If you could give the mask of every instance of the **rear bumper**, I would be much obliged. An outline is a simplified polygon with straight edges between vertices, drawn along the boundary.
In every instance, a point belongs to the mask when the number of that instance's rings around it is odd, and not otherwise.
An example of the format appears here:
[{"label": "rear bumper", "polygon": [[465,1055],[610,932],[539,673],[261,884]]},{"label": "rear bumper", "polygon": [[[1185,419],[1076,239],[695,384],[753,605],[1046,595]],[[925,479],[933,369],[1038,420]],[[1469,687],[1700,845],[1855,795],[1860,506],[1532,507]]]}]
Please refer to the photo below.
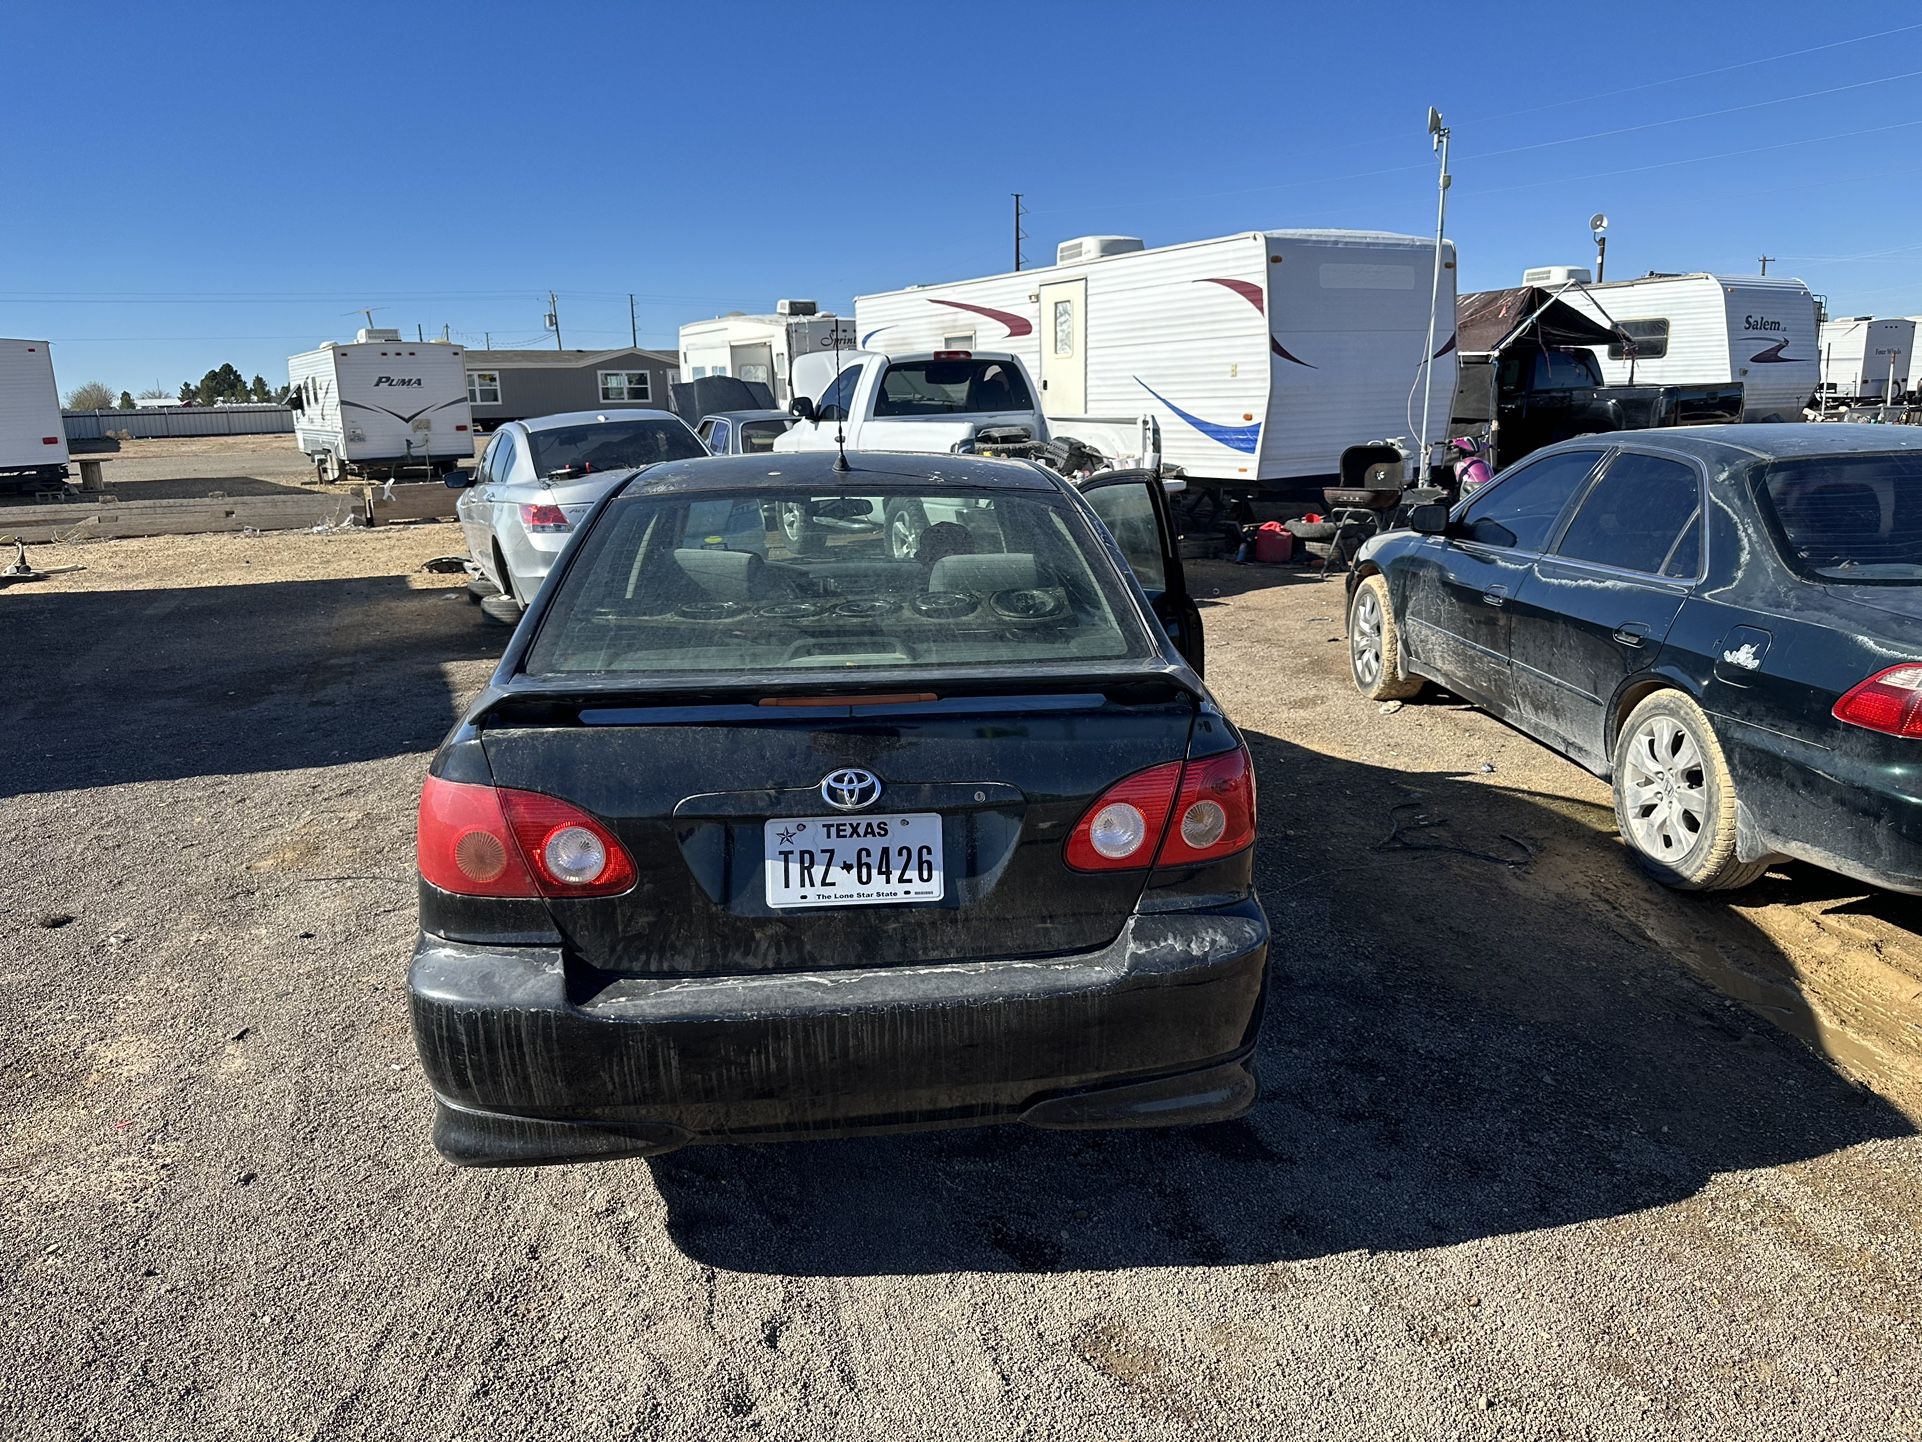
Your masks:
[{"label": "rear bumper", "polygon": [[1253,901],[1221,910],[1136,916],[1107,949],[1071,957],[756,976],[622,981],[587,996],[570,994],[569,971],[557,949],[474,947],[423,936],[409,976],[415,1037],[437,1104],[435,1144],[450,1161],[466,1165],[512,1165],[652,1154],[694,1142],[857,1134],[1012,1121],[1057,1128],[1190,1124],[1230,1119],[1252,1106],[1257,1091],[1250,1063],[1265,992],[1268,930]]},{"label": "rear bumper", "polygon": [[1824,867],[1871,885],[1895,891],[1922,894],[1922,745],[1899,743],[1913,751],[1913,759],[1892,764],[1885,753],[1892,743],[1867,733],[1861,738],[1843,734],[1843,747],[1830,751],[1718,715],[1715,720],[1741,795],[1742,855],[1759,857],[1774,852]]}]

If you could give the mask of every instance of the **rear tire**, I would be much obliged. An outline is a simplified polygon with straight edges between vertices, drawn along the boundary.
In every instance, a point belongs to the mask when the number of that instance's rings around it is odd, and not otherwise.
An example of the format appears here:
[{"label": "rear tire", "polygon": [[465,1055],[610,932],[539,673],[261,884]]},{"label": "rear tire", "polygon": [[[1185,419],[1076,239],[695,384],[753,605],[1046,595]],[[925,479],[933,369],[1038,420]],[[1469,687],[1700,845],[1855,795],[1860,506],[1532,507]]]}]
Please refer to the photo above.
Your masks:
[{"label": "rear tire", "polygon": [[890,556],[896,560],[913,560],[918,557],[921,536],[929,528],[925,510],[920,501],[890,502],[885,513],[885,525]]},{"label": "rear tire", "polygon": [[778,518],[781,531],[792,549],[798,553],[814,553],[826,548],[826,537],[809,517],[803,505],[783,502],[778,504]]},{"label": "rear tire", "polygon": [[1423,678],[1400,675],[1400,639],[1386,579],[1378,573],[1364,578],[1357,586],[1350,605],[1347,625],[1352,677],[1364,698],[1379,702],[1408,699],[1418,694],[1424,686]]},{"label": "rear tire", "polygon": [[1737,858],[1737,791],[1710,719],[1690,697],[1677,690],[1662,690],[1641,701],[1623,723],[1615,745],[1612,786],[1618,828],[1641,867],[1665,885],[1684,891],[1731,890],[1748,885],[1765,873],[1771,860],[1743,861]]}]

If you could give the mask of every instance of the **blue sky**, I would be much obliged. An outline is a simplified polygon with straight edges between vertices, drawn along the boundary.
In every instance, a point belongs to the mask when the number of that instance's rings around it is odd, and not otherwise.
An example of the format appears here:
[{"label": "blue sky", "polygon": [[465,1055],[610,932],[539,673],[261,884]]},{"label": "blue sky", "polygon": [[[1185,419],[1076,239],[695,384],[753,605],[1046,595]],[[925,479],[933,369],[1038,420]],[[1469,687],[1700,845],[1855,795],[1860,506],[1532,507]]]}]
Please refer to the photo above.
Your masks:
[{"label": "blue sky", "polygon": [[1427,105],[1440,106],[1455,134],[1449,231],[1460,247],[1464,289],[1515,283],[1526,264],[1590,262],[1587,216],[1608,212],[1612,278],[1654,269],[1752,272],[1764,251],[1847,314],[1922,312],[1922,15],[1901,6],[1810,10],[1805,0],[1720,4],[1074,4],[429,4],[254,6],[236,11],[15,0],[0,23],[0,44],[37,62],[45,99],[0,127],[0,334],[52,338],[61,385],[175,386],[226,360],[279,384],[289,352],[350,335],[365,304],[381,325],[540,345],[545,292],[555,289],[569,347],[623,344],[635,291],[643,344],[671,346],[680,322],[802,295],[845,309],[854,294],[1008,268],[1011,191],[1027,193],[1030,260],[1076,233],[1128,233],[1158,244],[1250,229],[1325,225],[1431,232],[1436,168],[1423,127]]}]

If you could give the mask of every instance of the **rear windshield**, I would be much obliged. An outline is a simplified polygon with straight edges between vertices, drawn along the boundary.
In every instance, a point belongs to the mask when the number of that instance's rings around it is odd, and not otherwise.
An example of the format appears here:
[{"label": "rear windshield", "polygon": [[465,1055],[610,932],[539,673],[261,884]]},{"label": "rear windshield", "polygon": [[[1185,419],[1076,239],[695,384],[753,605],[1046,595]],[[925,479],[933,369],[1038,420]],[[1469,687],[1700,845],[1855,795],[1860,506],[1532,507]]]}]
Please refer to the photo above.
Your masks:
[{"label": "rear windshield", "polygon": [[931,669],[1145,659],[1157,652],[1088,526],[1065,503],[1045,496],[955,491],[874,496],[816,495],[783,489],[713,498],[635,497],[615,502],[584,537],[525,663],[530,674],[800,674],[871,668]]},{"label": "rear windshield", "polygon": [[1853,582],[1922,583],[1922,454],[1823,457],[1772,462],[1759,488],[1785,556],[1798,571],[1819,578]]},{"label": "rear windshield", "polygon": [[739,425],[740,450],[745,453],[763,453],[772,451],[775,440],[791,426],[792,420],[771,419],[745,422]]},{"label": "rear windshield", "polygon": [[695,435],[679,420],[650,419],[642,420],[598,422],[528,432],[536,475],[545,478],[563,479],[600,472],[651,465],[663,461],[698,457],[708,453]]},{"label": "rear windshield", "polygon": [[873,413],[878,417],[898,417],[1034,410],[1030,391],[1019,369],[1010,362],[986,359],[932,360],[891,364],[884,373]]}]

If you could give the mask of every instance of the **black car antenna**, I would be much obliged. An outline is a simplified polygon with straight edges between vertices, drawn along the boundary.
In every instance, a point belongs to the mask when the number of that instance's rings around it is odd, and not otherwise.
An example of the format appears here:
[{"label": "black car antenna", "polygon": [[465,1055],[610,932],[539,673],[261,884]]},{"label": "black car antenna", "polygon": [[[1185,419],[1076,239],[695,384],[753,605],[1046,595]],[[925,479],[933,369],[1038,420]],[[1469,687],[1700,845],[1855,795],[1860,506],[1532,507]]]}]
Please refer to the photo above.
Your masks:
[{"label": "black car antenna", "polygon": [[[847,407],[845,403],[837,406],[836,433],[837,456],[832,469],[838,473],[845,473],[850,470],[845,451],[845,433],[844,424]],[[840,359],[842,332],[840,319],[836,317],[831,328],[831,339],[836,369],[837,381],[841,370]]]}]

